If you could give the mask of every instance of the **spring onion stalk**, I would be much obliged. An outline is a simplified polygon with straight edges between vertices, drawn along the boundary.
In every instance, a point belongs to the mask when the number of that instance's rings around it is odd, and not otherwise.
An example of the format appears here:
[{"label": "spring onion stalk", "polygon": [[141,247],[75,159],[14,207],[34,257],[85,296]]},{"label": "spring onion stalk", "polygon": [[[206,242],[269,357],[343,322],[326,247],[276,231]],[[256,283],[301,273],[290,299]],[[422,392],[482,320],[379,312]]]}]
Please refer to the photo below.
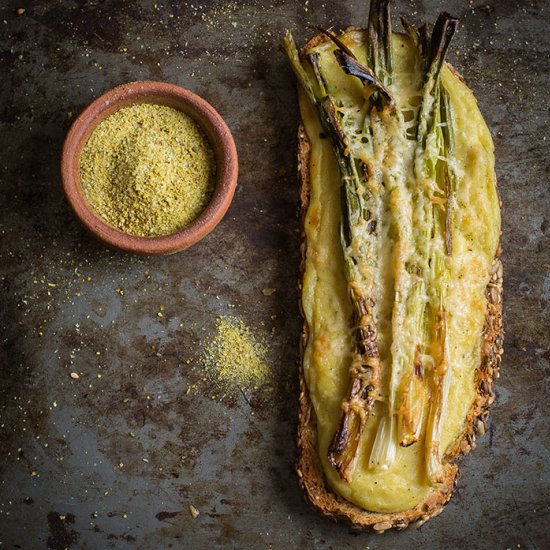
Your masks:
[{"label": "spring onion stalk", "polygon": [[[397,449],[398,417],[398,406],[396,396],[401,375],[410,359],[408,350],[404,350],[402,329],[407,319],[406,297],[411,289],[405,261],[411,253],[413,238],[411,219],[411,194],[407,187],[407,174],[398,168],[401,161],[395,151],[406,150],[406,128],[402,113],[396,108],[393,113],[384,112],[373,126],[373,135],[383,153],[381,157],[381,166],[385,188],[388,197],[387,202],[391,215],[395,241],[392,254],[392,270],[394,274],[394,302],[392,318],[391,373],[385,412],[378,427],[369,459],[369,467],[388,468],[394,461]],[[377,75],[385,86],[391,86],[393,74],[392,34],[388,1],[377,1],[371,3],[368,28],[369,38],[368,58]],[[411,403],[419,400],[416,384],[407,393],[412,408],[422,413],[422,403],[416,408]]]},{"label": "spring onion stalk", "polygon": [[[405,125],[402,113],[398,110],[390,88],[393,78],[392,36],[389,1],[383,0],[376,0],[371,3],[368,28],[368,68],[361,64],[344,48],[337,49],[334,53],[341,68],[348,74],[355,76],[361,80],[365,87],[365,96],[369,97],[371,106],[370,115],[366,120],[373,149],[373,163],[376,168],[376,179],[380,179],[380,186],[384,191],[386,205],[393,213],[392,219],[393,231],[396,236],[393,263],[399,265],[412,240],[412,228],[407,221],[410,217],[410,194],[406,189],[405,175],[400,166],[402,159],[398,151],[404,150],[406,141]],[[373,467],[380,466],[387,467],[394,460],[396,449],[396,430],[395,411],[391,395],[386,411],[382,416],[369,459],[369,465]],[[395,295],[397,299],[408,284],[398,268],[395,283]],[[403,308],[397,307],[392,318],[393,333],[398,332],[404,315]],[[403,358],[399,353],[392,361],[392,370],[400,369]],[[380,210],[382,201],[378,200],[377,205]],[[415,392],[410,398],[417,401]],[[329,34],[335,43],[339,45],[337,40]],[[423,411],[422,403],[418,410]]]},{"label": "spring onion stalk", "polygon": [[446,258],[440,252],[437,259],[433,264],[433,277],[441,282],[438,289],[439,295],[439,308],[436,315],[434,340],[437,363],[433,373],[433,397],[429,413],[426,434],[426,468],[427,476],[432,484],[442,483],[444,479],[444,473],[442,461],[441,434],[443,417],[448,405],[448,397],[452,374],[452,370],[450,366],[450,354],[447,333],[448,313],[445,308],[445,299],[448,283],[448,272],[444,266],[446,259],[452,255],[452,239],[451,232],[452,208],[456,186],[456,176],[452,167],[452,161],[454,157],[454,121],[449,96],[445,89],[441,85],[440,90],[440,148],[442,156],[445,160],[441,172],[445,187],[446,203],[444,215],[444,219],[440,222],[441,232],[444,236],[444,247]]},{"label": "spring onion stalk", "polygon": [[[438,249],[433,235],[438,235],[437,224],[440,215],[438,209],[445,205],[446,199],[441,196],[441,189],[438,183],[437,166],[440,152],[439,147],[441,134],[439,101],[440,77],[448,47],[455,30],[457,21],[444,12],[438,19],[429,42],[425,38],[425,30],[417,31],[406,22],[405,28],[417,46],[425,73],[417,130],[417,146],[414,166],[415,178],[410,184],[414,208],[413,217],[416,228],[414,254],[405,261],[404,267],[409,274],[410,284],[396,299],[392,319],[392,367],[388,406],[388,421],[379,427],[371,456],[371,466],[388,467],[393,461],[396,449],[384,439],[397,437],[401,447],[410,445],[419,440],[427,398],[427,390],[424,375],[425,366],[432,364],[433,360],[428,354],[429,334],[426,338],[426,309],[433,280],[432,271],[437,268],[438,272],[446,270],[439,260],[431,256]],[[404,350],[397,331],[401,330],[405,322],[409,325],[412,341]],[[399,279],[399,268],[396,272],[396,290]]]},{"label": "spring onion stalk", "polygon": [[[421,156],[425,171],[421,174],[415,173],[416,179],[413,191],[414,217],[417,227],[415,242],[415,253],[406,264],[406,268],[412,280],[409,294],[405,298],[406,320],[410,323],[412,344],[405,350],[406,358],[396,399],[398,418],[398,437],[400,446],[408,446],[418,441],[423,420],[426,395],[423,358],[427,355],[427,343],[424,328],[426,321],[426,308],[428,300],[428,288],[431,283],[430,268],[434,259],[432,255],[436,249],[433,241],[436,230],[435,226],[437,214],[433,209],[438,207],[432,201],[425,188],[429,181],[429,193],[433,193],[434,188],[438,189],[436,169],[439,151],[433,156],[434,148],[424,149],[421,145],[423,140],[437,143],[439,132],[438,100],[433,104],[430,97],[427,102],[424,95],[423,104],[432,103],[436,111],[429,129],[425,128],[430,136],[417,135],[417,156]],[[420,123],[418,130],[422,130]]]},{"label": "spring onion stalk", "polygon": [[[419,118],[415,172],[418,188],[415,200],[417,211],[417,219],[423,220],[416,244],[417,256],[416,270],[419,275],[413,285],[411,294],[408,298],[408,305],[413,313],[416,343],[416,348],[421,352],[414,355],[422,355],[429,339],[423,339],[422,325],[425,321],[426,309],[429,304],[431,294],[439,294],[440,305],[434,320],[440,329],[436,341],[439,349],[446,346],[446,338],[444,305],[446,269],[445,260],[442,256],[440,241],[449,242],[446,222],[441,232],[439,221],[441,208],[446,208],[446,184],[440,189],[441,170],[438,170],[444,126],[440,124],[440,78],[445,56],[456,27],[456,21],[447,14],[441,14],[434,28],[431,41],[428,48],[422,41],[424,51],[431,57],[426,58],[427,69]],[[407,446],[418,440],[421,425],[423,418],[407,405],[414,390],[420,394],[426,391],[423,387],[422,366],[415,358],[412,362],[412,371],[420,376],[408,374],[409,383],[402,386],[400,416],[400,444]],[[440,359],[438,363],[438,369],[448,361]],[[427,476],[433,480],[433,476]]]},{"label": "spring onion stalk", "polygon": [[310,78],[300,59],[299,54],[291,34],[287,31],[283,46],[299,81],[316,111],[322,126],[330,140],[340,169],[342,185],[342,210],[340,232],[350,299],[353,306],[356,329],[355,338],[355,347],[350,367],[351,382],[349,392],[342,404],[343,411],[339,426],[328,449],[328,460],[345,481],[351,480],[359,443],[365,424],[379,393],[379,358],[376,327],[373,310],[372,288],[375,278],[377,259],[375,254],[377,234],[371,206],[372,194],[368,190],[367,181],[368,175],[362,162],[351,154],[350,141],[342,125],[338,108],[327,91],[318,56],[313,54],[308,57],[316,79]]},{"label": "spring onion stalk", "polygon": [[[433,374],[433,383],[432,400],[427,422],[425,446],[426,450],[426,474],[432,484],[442,483],[444,479],[441,442],[442,420],[448,405],[448,397],[452,373],[450,365],[450,353],[447,335],[448,313],[445,305],[448,283],[448,264],[452,251],[451,223],[452,211],[456,181],[452,163],[454,152],[454,123],[451,106],[448,95],[440,84],[440,74],[435,79],[437,94],[437,110],[434,114],[435,124],[437,128],[435,142],[439,150],[439,158],[444,160],[439,163],[436,180],[440,182],[437,189],[439,195],[445,195],[442,199],[444,215],[442,220],[441,207],[437,209],[437,201],[432,199],[433,206],[432,213],[437,230],[436,234],[439,240],[439,246],[434,247],[431,262],[431,278],[433,282],[431,292],[432,302],[439,302],[435,320],[435,324],[433,353],[436,364]],[[450,41],[455,31],[457,22],[446,14],[442,14],[435,25],[434,34],[439,39],[439,43],[432,40],[431,48],[436,66],[442,67],[443,60],[437,59],[445,56]]]},{"label": "spring onion stalk", "polygon": [[[410,248],[412,240],[412,228],[407,221],[410,217],[410,193],[406,190],[405,175],[398,167],[402,160],[397,152],[403,150],[406,139],[405,125],[402,113],[398,110],[390,89],[393,78],[392,34],[389,1],[385,0],[375,0],[371,3],[368,26],[368,68],[362,65],[343,47],[334,52],[338,63],[345,72],[360,79],[364,85],[373,88],[373,92],[370,96],[371,107],[369,121],[369,131],[373,144],[374,164],[378,169],[378,176],[385,190],[387,205],[392,212],[393,233],[397,236],[394,248],[395,295],[396,301],[406,291],[407,281],[402,272],[402,259]],[[369,465],[387,467],[393,462],[396,450],[396,413],[392,391],[385,412],[382,416],[369,458]],[[392,318],[392,334],[398,333],[404,317],[404,307],[396,306]],[[401,371],[404,358],[400,352],[392,356],[392,372]],[[412,391],[409,395],[415,403],[414,408],[422,414],[423,409],[416,392]],[[339,46],[338,40],[329,34],[335,43]]]},{"label": "spring onion stalk", "polygon": [[370,4],[368,23],[368,63],[375,73],[380,79],[384,85],[389,85],[392,81],[393,60],[392,45],[392,32],[389,0],[372,0]]}]

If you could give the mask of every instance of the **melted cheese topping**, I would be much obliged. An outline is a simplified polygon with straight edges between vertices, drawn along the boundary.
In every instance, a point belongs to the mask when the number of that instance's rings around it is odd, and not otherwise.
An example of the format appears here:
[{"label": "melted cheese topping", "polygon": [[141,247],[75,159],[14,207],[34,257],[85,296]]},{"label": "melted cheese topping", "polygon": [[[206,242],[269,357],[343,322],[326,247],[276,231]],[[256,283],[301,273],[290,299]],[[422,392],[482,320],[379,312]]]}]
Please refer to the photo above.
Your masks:
[{"label": "melted cheese topping", "polygon": [[[418,442],[408,447],[398,446],[394,462],[386,469],[369,467],[369,458],[375,435],[384,412],[384,405],[376,402],[374,413],[368,420],[360,442],[355,470],[351,483],[343,482],[327,460],[327,449],[339,423],[342,401],[348,392],[350,360],[354,349],[350,324],[352,309],[349,299],[339,234],[340,212],[340,174],[329,140],[322,138],[322,129],[306,97],[300,96],[300,110],[311,145],[310,170],[311,197],[305,220],[307,245],[302,302],[310,336],[304,354],[304,372],[317,422],[319,455],[330,486],[345,498],[364,509],[380,512],[396,512],[412,508],[434,490],[426,478],[424,440],[425,422]],[[492,139],[472,93],[446,66],[442,75],[442,82],[449,94],[456,124],[454,171],[458,176],[452,222],[453,255],[450,264],[447,297],[449,350],[452,373],[447,407],[443,417],[441,449],[448,449],[462,432],[466,416],[475,398],[474,375],[480,363],[480,346],[487,305],[485,291],[500,235],[500,213],[495,181]],[[381,395],[388,394],[391,365],[391,315],[394,296],[393,289],[391,214],[387,208],[381,214],[381,219],[376,312],[382,375]],[[372,155],[372,144],[363,142],[358,126],[366,114],[361,112],[362,86],[356,78],[345,75],[333,60],[332,45],[327,43],[317,46],[331,95],[337,99],[344,112],[344,125],[356,129],[356,138],[349,144],[357,157]],[[394,34],[395,79],[392,88],[406,125],[410,127],[417,113],[421,82],[412,46],[405,36]],[[414,160],[415,140],[395,140],[393,171],[397,176],[412,177]],[[342,38],[363,62],[366,50],[364,32],[352,31]],[[404,324],[398,352],[411,341],[408,325]],[[394,200],[407,203],[407,198],[397,195]]]}]

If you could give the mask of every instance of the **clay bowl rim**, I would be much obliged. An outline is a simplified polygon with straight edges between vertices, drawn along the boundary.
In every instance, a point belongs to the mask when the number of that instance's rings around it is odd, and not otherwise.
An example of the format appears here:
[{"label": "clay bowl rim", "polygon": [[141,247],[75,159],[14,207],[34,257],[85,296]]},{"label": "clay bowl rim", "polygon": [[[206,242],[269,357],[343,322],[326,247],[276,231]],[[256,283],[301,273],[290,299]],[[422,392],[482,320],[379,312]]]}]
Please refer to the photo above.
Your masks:
[{"label": "clay bowl rim", "polygon": [[[151,81],[143,81],[120,85],[110,90],[92,102],[73,123],[64,142],[61,165],[61,173],[65,193],[76,216],[93,235],[108,245],[129,252],[145,255],[160,255],[171,254],[185,249],[195,244],[212,231],[222,219],[230,206],[236,188],[238,173],[238,160],[236,148],[231,132],[218,112],[206,101],[189,90],[173,84]],[[93,131],[107,117],[122,108],[141,103],[149,103],[171,106],[188,114],[202,127],[215,153],[217,169],[214,195],[205,210],[192,222],[181,230],[165,236],[151,237],[135,236],[124,232],[103,221],[86,200],[80,181],[80,157],[82,149]]]}]

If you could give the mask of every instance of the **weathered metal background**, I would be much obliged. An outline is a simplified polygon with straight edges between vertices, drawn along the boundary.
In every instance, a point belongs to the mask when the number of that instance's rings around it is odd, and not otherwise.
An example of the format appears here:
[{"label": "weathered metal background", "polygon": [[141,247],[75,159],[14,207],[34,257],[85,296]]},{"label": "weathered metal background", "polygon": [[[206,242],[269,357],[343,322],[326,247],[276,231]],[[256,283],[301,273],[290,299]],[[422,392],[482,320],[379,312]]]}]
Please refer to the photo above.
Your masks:
[{"label": "weathered metal background", "polygon": [[[367,1],[216,1],[67,2],[8,0],[0,6],[1,128],[0,165],[1,366],[0,399],[0,548],[359,548],[549,548],[548,389],[550,286],[548,158],[549,4],[544,0],[419,0],[394,2],[394,13],[432,20],[445,8],[462,21],[450,58],[475,90],[495,138],[500,189],[504,205],[503,239],[506,304],[506,352],[488,433],[465,461],[458,492],[443,514],[416,531],[381,535],[361,534],[321,518],[304,503],[293,470],[297,401],[297,356],[300,321],[297,304],[298,238],[295,138],[297,115],[294,79],[278,47],[284,29],[291,27],[302,41],[312,34],[311,25],[342,27],[366,21]],[[94,98],[119,83],[142,79],[162,80],[182,85],[205,97],[222,113],[234,134],[240,155],[240,184],[231,210],[216,231],[194,248],[168,258],[138,258],[110,250],[89,237],[74,218],[64,198],[59,177],[60,148],[71,121]],[[253,392],[233,398],[210,392],[196,366],[204,339],[212,335],[218,314],[240,315],[271,346],[270,363],[279,381],[273,393]],[[189,515],[189,503],[201,512],[195,520]],[[271,297],[261,294],[265,287],[277,289]],[[72,370],[81,374],[79,381],[69,378]]]}]

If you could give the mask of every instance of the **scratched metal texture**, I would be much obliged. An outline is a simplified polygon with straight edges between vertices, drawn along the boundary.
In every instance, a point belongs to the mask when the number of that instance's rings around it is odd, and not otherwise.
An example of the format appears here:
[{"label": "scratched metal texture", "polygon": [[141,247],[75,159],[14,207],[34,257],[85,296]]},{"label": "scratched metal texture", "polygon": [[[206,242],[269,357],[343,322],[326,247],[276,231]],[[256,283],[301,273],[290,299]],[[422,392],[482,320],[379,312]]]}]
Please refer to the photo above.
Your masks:
[{"label": "scratched metal texture", "polygon": [[[278,47],[284,29],[291,28],[302,42],[310,36],[314,25],[342,27],[366,22],[367,1],[213,1],[6,1],[0,6],[0,186],[1,349],[0,416],[0,548],[290,548],[317,549],[473,548],[549,548],[548,387],[550,289],[548,104],[550,44],[547,26],[550,5],[545,0],[394,1],[394,12],[433,21],[444,8],[462,19],[450,58],[472,86],[495,139],[499,185],[504,208],[502,245],[505,266],[506,350],[488,430],[473,454],[461,461],[463,474],[456,494],[443,513],[418,530],[375,536],[324,520],[304,502],[293,471],[297,407],[297,361],[300,326],[297,291],[299,232],[297,214],[296,143],[297,108],[294,79]],[[139,258],[108,249],[90,237],[74,218],[63,195],[59,173],[60,150],[71,121],[92,100],[115,85],[146,78],[180,84],[205,97],[219,110],[234,134],[240,157],[239,188],[227,216],[215,232],[191,249],[171,257]],[[270,348],[269,362],[277,380],[272,392],[247,388],[231,394],[207,386],[201,374],[199,360],[205,341],[213,335],[216,316],[228,314],[241,317]],[[188,509],[191,503],[201,514],[194,520]],[[266,297],[263,288],[277,289]]]}]

